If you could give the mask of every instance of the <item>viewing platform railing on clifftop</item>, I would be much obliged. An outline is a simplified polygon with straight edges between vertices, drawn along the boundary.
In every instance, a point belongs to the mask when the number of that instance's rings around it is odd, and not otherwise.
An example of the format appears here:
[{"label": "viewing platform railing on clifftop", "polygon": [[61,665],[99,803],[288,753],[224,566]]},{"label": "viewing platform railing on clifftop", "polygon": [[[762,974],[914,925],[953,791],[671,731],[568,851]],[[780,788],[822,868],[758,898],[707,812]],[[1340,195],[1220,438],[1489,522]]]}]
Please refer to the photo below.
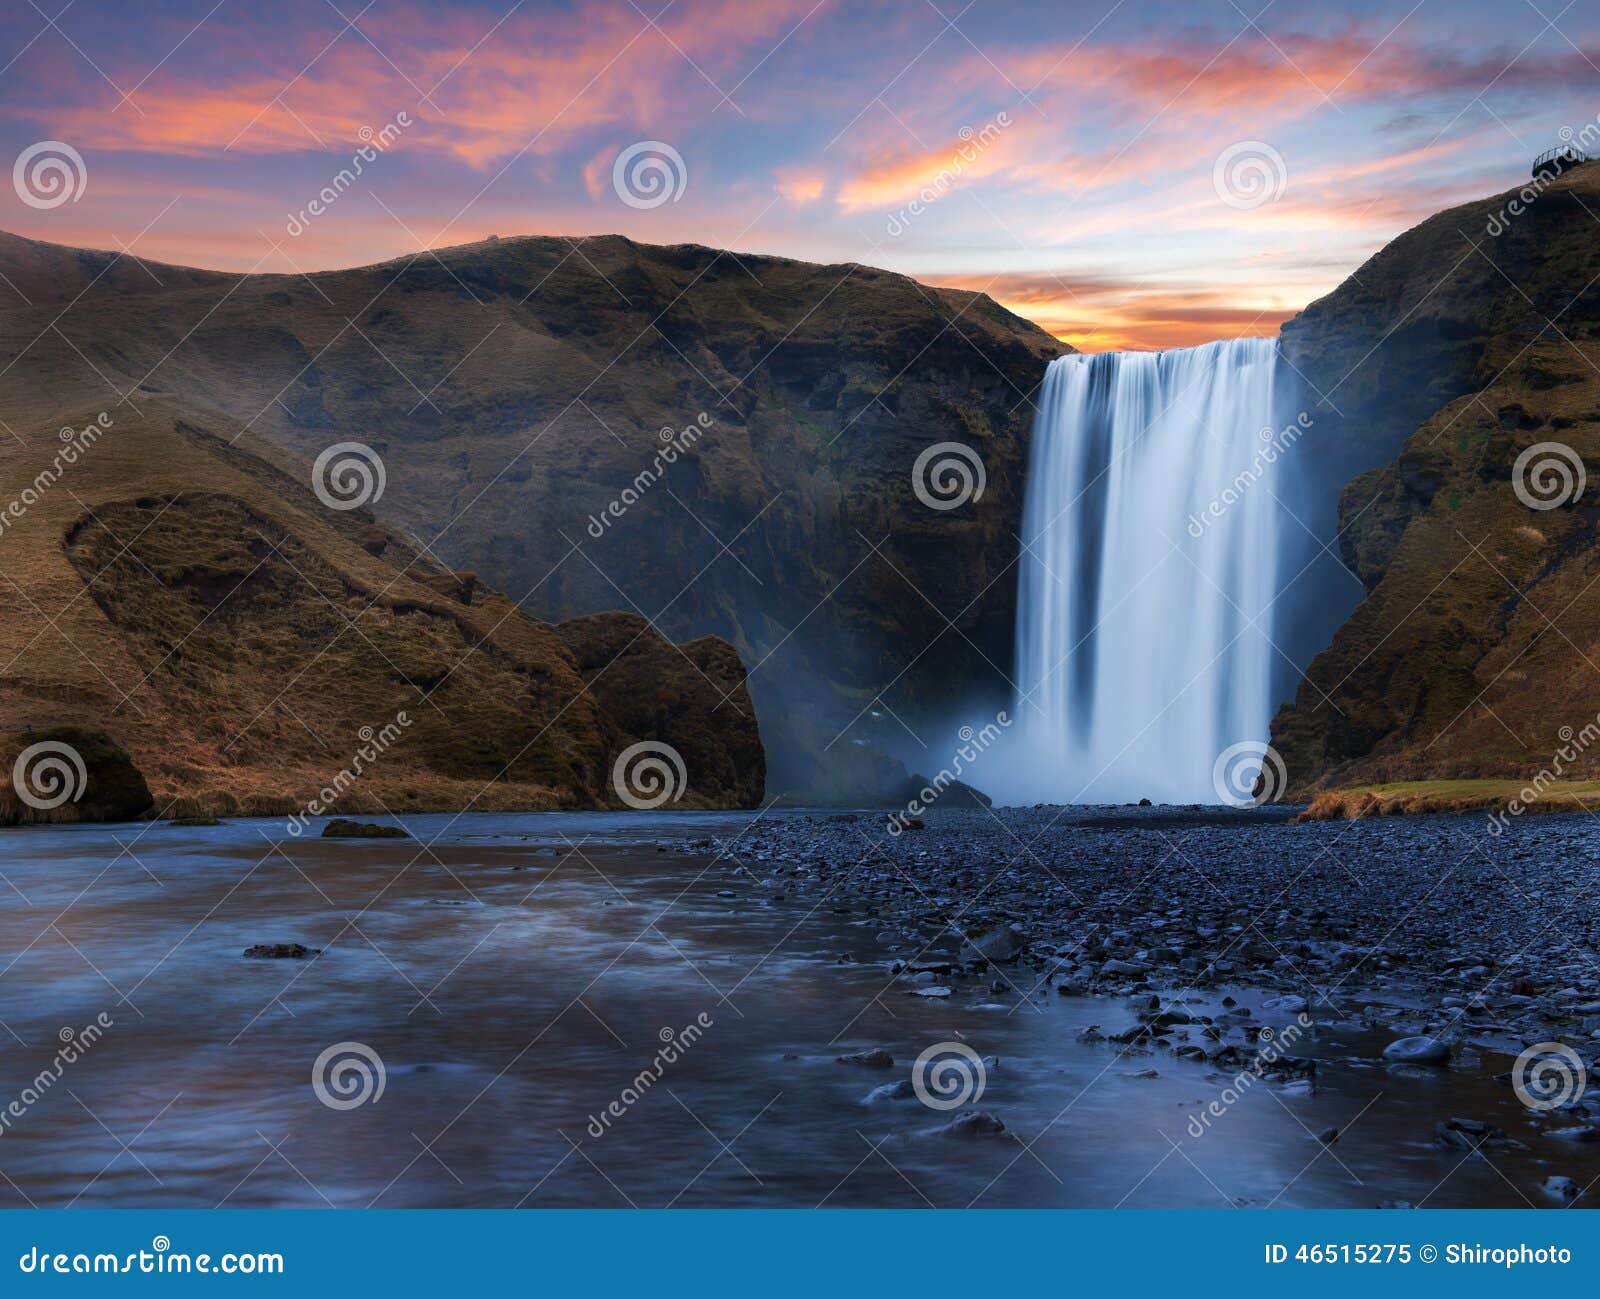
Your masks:
[{"label": "viewing platform railing on clifftop", "polygon": [[1538,178],[1543,172],[1553,176],[1562,174],[1571,168],[1590,161],[1596,161],[1595,157],[1580,150],[1569,144],[1565,144],[1542,153],[1534,160],[1531,170],[1532,177]]}]

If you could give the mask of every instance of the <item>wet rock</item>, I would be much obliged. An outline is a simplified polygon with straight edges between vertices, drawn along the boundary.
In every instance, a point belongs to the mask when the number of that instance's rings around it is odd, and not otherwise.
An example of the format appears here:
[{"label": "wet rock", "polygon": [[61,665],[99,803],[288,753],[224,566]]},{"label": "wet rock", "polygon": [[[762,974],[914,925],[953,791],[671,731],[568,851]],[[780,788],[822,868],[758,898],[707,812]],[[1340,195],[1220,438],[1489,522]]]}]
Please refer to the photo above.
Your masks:
[{"label": "wet rock", "polygon": [[1578,1126],[1551,1130],[1543,1134],[1550,1138],[1575,1144],[1585,1144],[1593,1142],[1600,1138],[1600,1128],[1590,1125]]},{"label": "wet rock", "polygon": [[1571,1178],[1564,1176],[1550,1176],[1540,1183],[1540,1189],[1550,1198],[1558,1203],[1569,1204],[1578,1198],[1583,1192],[1579,1185]]},{"label": "wet rock", "polygon": [[1423,1035],[1400,1038],[1386,1046],[1383,1052],[1384,1058],[1390,1062],[1426,1065],[1446,1065],[1451,1057],[1452,1049],[1449,1044],[1439,1039]]},{"label": "wet rock", "polygon": [[877,1048],[838,1056],[837,1063],[847,1064],[876,1069],[892,1068],[895,1062],[893,1057],[888,1051],[881,1048]]},{"label": "wet rock", "polygon": [[994,1137],[1006,1133],[1004,1122],[985,1111],[967,1110],[936,1131],[938,1135],[955,1138],[972,1139]]},{"label": "wet rock", "polygon": [[322,949],[313,949],[296,942],[291,943],[266,943],[253,945],[244,950],[243,956],[252,959],[304,959],[320,955]]},{"label": "wet rock", "polygon": [[331,838],[410,839],[410,834],[401,827],[359,822],[342,818],[334,818],[324,826],[322,837]]},{"label": "wet rock", "polygon": [[1027,940],[1016,926],[1001,926],[970,937],[967,941],[980,957],[993,963],[1004,963],[1015,961],[1027,947]]},{"label": "wet rock", "polygon": [[1436,1124],[1434,1135],[1435,1143],[1447,1149],[1476,1151],[1490,1144],[1507,1140],[1507,1134],[1501,1129],[1483,1121],[1461,1118],[1453,1118]]},{"label": "wet rock", "polygon": [[1326,1146],[1330,1146],[1338,1140],[1340,1135],[1340,1129],[1336,1126],[1330,1126],[1317,1134],[1317,1138],[1319,1142]]},{"label": "wet rock", "polygon": [[913,1083],[908,1079],[902,1079],[895,1082],[883,1084],[873,1089],[864,1099],[862,1103],[868,1105],[884,1102],[914,1099],[916,1094]]}]

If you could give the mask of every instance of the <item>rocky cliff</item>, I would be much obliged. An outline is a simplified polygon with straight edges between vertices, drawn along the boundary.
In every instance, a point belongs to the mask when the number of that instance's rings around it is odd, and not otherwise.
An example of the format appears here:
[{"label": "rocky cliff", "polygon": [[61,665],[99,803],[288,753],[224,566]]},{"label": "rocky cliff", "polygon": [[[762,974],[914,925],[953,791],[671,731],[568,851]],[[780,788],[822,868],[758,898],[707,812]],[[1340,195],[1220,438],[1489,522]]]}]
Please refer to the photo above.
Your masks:
[{"label": "rocky cliff", "polygon": [[[1330,481],[1357,469],[1340,496],[1339,551],[1367,596],[1306,673],[1294,700],[1274,720],[1273,737],[1299,794],[1341,783],[1529,774],[1550,766],[1553,754],[1600,713],[1600,535],[1600,245],[1600,164],[1588,164],[1532,196],[1516,190],[1441,213],[1394,241],[1330,295],[1284,327],[1284,356],[1306,379],[1321,426],[1316,448]],[[1600,745],[1578,753],[1566,773],[1589,776],[1600,770]]]},{"label": "rocky cliff", "polygon": [[[0,503],[0,822],[330,811],[514,810],[619,804],[612,765],[631,744],[668,743],[685,759],[679,806],[737,806],[760,800],[763,756],[742,667],[730,645],[709,638],[676,648],[637,620],[607,614],[570,629],[537,622],[471,575],[448,570],[364,511],[328,509],[308,485],[310,467],[149,391],[72,408],[33,381],[16,314],[0,316],[10,375],[0,395],[0,477],[6,499]],[[568,646],[604,635],[618,645],[622,690],[607,668]]]},{"label": "rocky cliff", "polygon": [[[744,658],[779,792],[835,783],[843,793],[881,764],[873,745],[958,705],[974,688],[1005,697],[1013,630],[1017,538],[1031,398],[1049,358],[1070,349],[981,295],[932,288],[885,271],[601,238],[502,238],[351,271],[228,277],[0,237],[0,270],[28,300],[7,309],[8,358],[38,391],[58,398],[96,388],[108,403],[178,401],[226,441],[243,429],[310,462],[335,442],[362,441],[382,460],[387,488],[375,508],[451,568],[477,572],[536,616],[554,619],[623,609],[671,640],[720,635]],[[983,493],[951,510],[929,508],[914,494],[913,471],[924,449],[954,441],[982,460]]]}]

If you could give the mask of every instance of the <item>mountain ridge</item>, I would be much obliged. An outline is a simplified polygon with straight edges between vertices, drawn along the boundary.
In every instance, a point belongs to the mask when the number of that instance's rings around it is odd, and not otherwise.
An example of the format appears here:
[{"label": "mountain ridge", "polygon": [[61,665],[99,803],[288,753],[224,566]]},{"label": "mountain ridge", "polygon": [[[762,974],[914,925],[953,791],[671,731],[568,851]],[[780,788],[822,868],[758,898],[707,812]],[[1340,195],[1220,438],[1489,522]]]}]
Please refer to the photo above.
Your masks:
[{"label": "mountain ridge", "polygon": [[[0,272],[19,294],[44,281],[64,300],[0,310],[0,348],[10,375],[48,401],[79,405],[85,390],[177,401],[227,442],[244,429],[306,463],[345,439],[366,443],[384,464],[388,488],[377,508],[402,532],[425,540],[448,567],[475,572],[550,622],[612,608],[646,618],[671,642],[719,634],[742,655],[780,792],[848,796],[912,730],[964,704],[968,682],[997,702],[1007,696],[1015,595],[1015,536],[1033,393],[1047,360],[1071,349],[980,294],[931,288],[894,272],[622,239],[524,236],[467,244],[360,268],[284,277],[177,271],[11,239],[0,240]],[[926,508],[914,493],[913,471],[926,448],[954,442],[982,461],[984,490],[952,511]],[[636,488],[668,430],[708,430],[599,539],[584,535],[588,519]]]}]

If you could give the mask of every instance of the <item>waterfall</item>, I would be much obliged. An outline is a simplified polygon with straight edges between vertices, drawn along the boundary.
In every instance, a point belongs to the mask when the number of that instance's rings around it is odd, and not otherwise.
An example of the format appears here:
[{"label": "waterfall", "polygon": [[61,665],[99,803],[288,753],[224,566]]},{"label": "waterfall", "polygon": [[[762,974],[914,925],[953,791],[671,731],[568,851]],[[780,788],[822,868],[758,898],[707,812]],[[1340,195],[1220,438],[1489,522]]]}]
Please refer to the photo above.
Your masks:
[{"label": "waterfall", "polygon": [[1301,427],[1274,428],[1275,339],[1241,339],[1164,352],[1065,356],[1050,363],[1034,427],[1024,513],[1017,632],[1016,717],[1022,749],[1006,801],[1123,802],[1146,796],[1158,802],[1219,802],[1212,771],[1225,750],[1240,743],[1266,744],[1273,701],[1272,607],[1277,594],[1280,523],[1294,526],[1279,503],[1278,463]]}]

